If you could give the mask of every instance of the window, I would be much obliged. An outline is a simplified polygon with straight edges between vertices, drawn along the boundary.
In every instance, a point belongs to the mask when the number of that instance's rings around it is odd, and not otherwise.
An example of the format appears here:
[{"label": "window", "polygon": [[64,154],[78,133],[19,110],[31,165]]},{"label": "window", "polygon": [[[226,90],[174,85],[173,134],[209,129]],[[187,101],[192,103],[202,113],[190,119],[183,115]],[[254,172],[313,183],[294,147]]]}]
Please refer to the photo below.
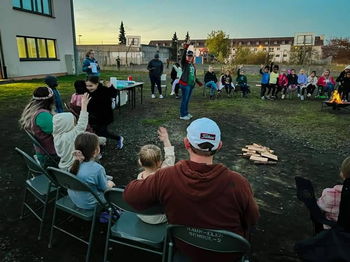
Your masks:
[{"label": "window", "polygon": [[267,49],[268,48],[263,48],[263,51],[266,51]]},{"label": "window", "polygon": [[285,41],[282,41],[283,46],[285,43]]},{"label": "window", "polygon": [[21,61],[47,60],[57,60],[56,48],[55,44],[55,40],[51,39],[37,38],[33,37],[17,36],[17,42],[18,54]]},{"label": "window", "polygon": [[274,48],[269,48],[270,53],[271,52],[274,51]]},{"label": "window", "polygon": [[280,57],[280,55],[278,54],[274,57]]},{"label": "window", "polygon": [[269,41],[265,41],[266,46],[268,43],[269,45]]},{"label": "window", "polygon": [[287,57],[287,54],[283,54],[283,57]]},{"label": "window", "polygon": [[237,43],[240,45],[242,45],[242,42]]},{"label": "window", "polygon": [[274,41],[274,44],[278,44],[278,41]]},{"label": "window", "polygon": [[261,43],[258,41],[257,40],[256,45],[259,45]]},{"label": "window", "polygon": [[277,51],[281,50],[279,49],[281,48],[277,48]]},{"label": "window", "polygon": [[249,41],[248,40],[247,45],[250,45],[252,43]]},{"label": "window", "polygon": [[48,16],[52,16],[51,3],[52,0],[12,0],[13,6],[14,9],[18,10],[25,11]]}]

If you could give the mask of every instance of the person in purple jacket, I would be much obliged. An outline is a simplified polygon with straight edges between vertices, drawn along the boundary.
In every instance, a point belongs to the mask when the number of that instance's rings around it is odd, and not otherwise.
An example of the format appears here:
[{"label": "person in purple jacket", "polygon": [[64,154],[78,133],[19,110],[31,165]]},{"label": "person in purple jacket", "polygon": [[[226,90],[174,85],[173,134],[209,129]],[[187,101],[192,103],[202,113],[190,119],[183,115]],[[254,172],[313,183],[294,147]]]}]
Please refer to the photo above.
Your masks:
[{"label": "person in purple jacket", "polygon": [[301,89],[306,88],[308,81],[308,79],[305,73],[305,71],[303,68],[300,71],[299,75],[298,73],[298,98],[301,98],[301,100],[304,100],[304,95],[301,95],[300,93]]}]

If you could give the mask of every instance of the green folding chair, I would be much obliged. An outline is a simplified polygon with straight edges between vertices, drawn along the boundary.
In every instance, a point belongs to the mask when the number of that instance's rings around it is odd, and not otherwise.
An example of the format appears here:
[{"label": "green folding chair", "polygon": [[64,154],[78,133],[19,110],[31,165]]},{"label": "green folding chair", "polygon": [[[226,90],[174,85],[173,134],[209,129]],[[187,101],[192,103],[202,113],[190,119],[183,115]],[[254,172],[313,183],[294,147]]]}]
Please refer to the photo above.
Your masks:
[{"label": "green folding chair", "polygon": [[244,262],[248,262],[251,250],[251,246],[249,242],[244,238],[237,234],[228,231],[207,229],[196,228],[180,225],[173,225],[169,224],[167,228],[167,233],[169,241],[168,262],[182,262],[191,261],[182,254],[177,253],[173,259],[174,243],[174,238],[178,239],[192,246],[205,250],[220,253],[243,253],[242,257],[239,261]]},{"label": "green folding chair", "polygon": [[28,130],[24,130],[31,140],[32,140],[34,147],[36,146],[36,147],[40,148],[40,149],[46,156],[45,162],[40,164],[44,167],[51,166],[58,167],[58,163],[57,162],[42,146],[37,140]]},{"label": "green folding chair", "polygon": [[[21,210],[20,219],[26,218],[32,214],[41,222],[39,231],[38,240],[41,239],[44,222],[46,216],[46,212],[48,204],[54,200],[54,196],[50,199],[51,193],[57,189],[57,185],[54,180],[34,159],[24,152],[18,148],[14,148],[23,159],[28,169],[28,171],[25,183],[25,188],[22,206]],[[38,200],[42,205],[38,209],[34,210],[27,202],[27,194],[28,192],[32,194],[35,198],[37,202]],[[29,214],[25,214],[24,211],[25,207],[32,213]],[[36,212],[43,208],[42,214],[40,215]]]},{"label": "green folding chair", "polygon": [[[123,195],[124,190],[119,188],[105,190],[105,198],[110,208],[109,211],[109,220],[106,240],[104,262],[107,261],[109,246],[109,242],[116,243],[139,249],[157,254],[162,255],[163,259],[165,262],[166,246],[165,242],[166,238],[166,231],[167,223],[155,225],[148,224],[139,219],[137,215],[155,215],[164,214],[163,206],[159,204],[143,211],[137,211],[125,202]],[[116,208],[118,208],[125,211],[116,222],[112,225],[113,214]]]},{"label": "green folding chair", "polygon": [[[48,167],[48,173],[56,179],[58,183],[56,198],[50,235],[49,248],[53,247],[52,246],[54,228],[88,245],[88,248],[86,256],[86,262],[90,261],[89,260],[92,243],[93,236],[97,214],[99,212],[105,207],[107,210],[106,204],[101,201],[99,197],[95,194],[87,184],[81,181],[74,175],[56,168],[52,167]],[[58,225],[61,225],[68,220],[73,216],[77,217],[86,221],[92,221],[91,230],[90,228],[89,242],[83,239],[55,225],[56,215],[57,209],[58,209],[67,213],[71,215],[69,217]],[[75,205],[72,201],[68,195],[60,198],[60,192],[62,188],[74,190],[74,191],[87,192],[91,193],[95,198],[98,204],[96,204],[94,209],[89,210],[80,208]]]}]

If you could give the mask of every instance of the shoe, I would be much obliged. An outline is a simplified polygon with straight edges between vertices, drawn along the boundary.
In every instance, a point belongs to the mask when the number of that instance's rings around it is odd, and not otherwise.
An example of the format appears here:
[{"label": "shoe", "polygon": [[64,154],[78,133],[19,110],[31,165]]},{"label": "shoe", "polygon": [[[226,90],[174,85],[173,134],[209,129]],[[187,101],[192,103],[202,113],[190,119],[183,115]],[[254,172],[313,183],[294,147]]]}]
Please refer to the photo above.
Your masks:
[{"label": "shoe", "polygon": [[210,95],[210,100],[213,100],[214,99],[212,95]]},{"label": "shoe", "polygon": [[156,97],[153,93],[151,97],[152,97],[152,99],[156,98]]},{"label": "shoe", "polygon": [[190,117],[188,116],[184,116],[186,117],[180,117],[181,120],[190,120]]},{"label": "shoe", "polygon": [[179,99],[179,96],[177,94],[175,98],[178,99]]},{"label": "shoe", "polygon": [[261,100],[265,100],[265,97],[263,96],[262,95]]},{"label": "shoe", "polygon": [[190,118],[190,119],[194,117],[190,114],[189,114],[186,116]]},{"label": "shoe", "polygon": [[164,98],[162,94],[158,97],[161,99],[163,99]]},{"label": "shoe", "polygon": [[176,95],[175,94],[175,92],[173,90],[170,94],[170,96]]},{"label": "shoe", "polygon": [[283,93],[282,98],[283,101],[285,99],[285,95]]},{"label": "shoe", "polygon": [[302,94],[300,97],[302,101],[304,100],[304,96]]},{"label": "shoe", "polygon": [[307,97],[310,98],[311,96],[310,92],[309,94],[308,92]]},{"label": "shoe", "polygon": [[298,93],[297,95],[299,99],[301,97],[302,96]]},{"label": "shoe", "polygon": [[118,143],[117,149],[122,149],[123,147],[123,143],[124,139],[121,135],[119,142]]}]

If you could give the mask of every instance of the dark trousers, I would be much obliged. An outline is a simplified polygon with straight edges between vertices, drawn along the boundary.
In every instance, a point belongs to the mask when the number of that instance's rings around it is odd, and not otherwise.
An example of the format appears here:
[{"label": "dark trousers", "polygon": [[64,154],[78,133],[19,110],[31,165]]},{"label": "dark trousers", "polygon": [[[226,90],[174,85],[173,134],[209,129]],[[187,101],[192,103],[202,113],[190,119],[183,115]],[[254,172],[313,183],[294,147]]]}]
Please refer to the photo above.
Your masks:
[{"label": "dark trousers", "polygon": [[149,75],[151,83],[151,90],[153,95],[154,93],[155,85],[156,83],[159,93],[160,96],[162,93],[161,84],[161,80],[159,75],[158,77],[151,75]]},{"label": "dark trousers", "polygon": [[96,135],[101,136],[112,139],[119,141],[121,137],[120,136],[120,135],[111,134],[108,130],[108,126],[106,125],[101,125],[93,127],[94,131],[95,131]]},{"label": "dark trousers", "polygon": [[302,95],[304,95],[305,91],[306,90],[307,92],[307,94],[311,94],[311,96],[316,88],[316,86],[314,85],[308,85],[306,89],[304,88],[303,90],[302,88]]},{"label": "dark trousers", "polygon": [[175,91],[174,89],[176,96],[177,96],[179,92],[180,86],[179,82],[178,84],[175,85]]},{"label": "dark trousers", "polygon": [[350,87],[343,87],[343,94],[342,99],[344,99],[348,101],[349,97]]},{"label": "dark trousers", "polygon": [[249,86],[245,83],[240,83],[239,85],[241,88],[243,95],[243,97],[246,97],[247,95],[248,90]]},{"label": "dark trousers", "polygon": [[269,88],[268,86],[269,89],[267,95],[269,95],[272,90],[272,96],[275,96],[276,89],[277,85],[275,84],[269,84]]},{"label": "dark trousers", "polygon": [[227,94],[231,94],[233,88],[231,84],[225,84],[225,89]]},{"label": "dark trousers", "polygon": [[277,96],[279,92],[283,91],[282,90],[282,87],[281,87],[277,85],[276,87],[276,91],[275,96]]},{"label": "dark trousers", "polygon": [[269,84],[261,84],[261,97],[265,96],[266,91],[269,87]]}]

